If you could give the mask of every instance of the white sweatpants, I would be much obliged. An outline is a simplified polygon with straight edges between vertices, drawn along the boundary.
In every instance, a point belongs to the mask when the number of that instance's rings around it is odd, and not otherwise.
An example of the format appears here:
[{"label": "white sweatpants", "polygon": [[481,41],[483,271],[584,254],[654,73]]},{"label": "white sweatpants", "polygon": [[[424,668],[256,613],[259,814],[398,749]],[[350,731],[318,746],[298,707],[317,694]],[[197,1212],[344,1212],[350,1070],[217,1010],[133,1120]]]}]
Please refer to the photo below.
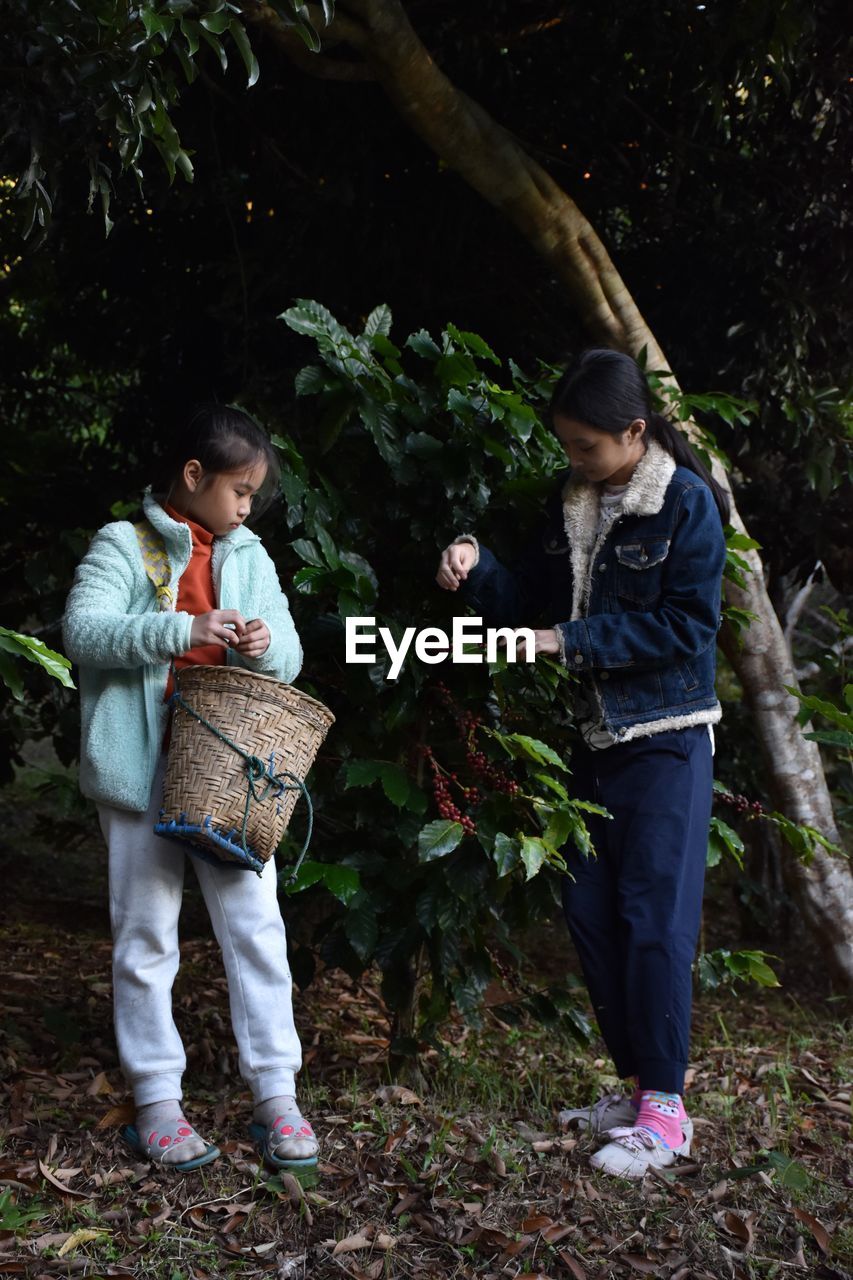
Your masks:
[{"label": "white sweatpants", "polygon": [[120,1063],[138,1106],[182,1096],[181,1082],[187,1059],[172,1014],[172,988],[179,964],[178,926],[186,861],[192,863],[221,950],[227,977],[232,1024],[239,1052],[239,1067],[256,1103],[275,1096],[295,1094],[294,1078],[301,1065],[301,1047],[293,1020],[291,976],[287,959],[285,930],[277,902],[275,865],[271,859],[261,876],[236,866],[212,865],[184,853],[179,844],[153,834],[161,806],[164,762],[160,762],[147,814],[138,814],[103,805],[98,808],[101,827],[109,849],[109,883],[113,949],[113,994],[115,1027]]}]

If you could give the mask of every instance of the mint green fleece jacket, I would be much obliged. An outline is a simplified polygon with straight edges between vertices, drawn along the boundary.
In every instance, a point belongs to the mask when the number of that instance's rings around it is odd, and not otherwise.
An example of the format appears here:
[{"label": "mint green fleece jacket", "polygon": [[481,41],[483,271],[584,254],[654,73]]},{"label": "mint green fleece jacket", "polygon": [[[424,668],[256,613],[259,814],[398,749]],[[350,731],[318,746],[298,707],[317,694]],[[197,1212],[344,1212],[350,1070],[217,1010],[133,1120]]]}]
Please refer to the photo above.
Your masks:
[{"label": "mint green fleece jacket", "polygon": [[[146,810],[167,720],[164,696],[171,659],[189,650],[193,616],[187,612],[159,610],[152,583],[147,577],[133,523],[122,521],[106,524],[95,536],[76,571],[63,622],[65,653],[78,665],[81,706],[80,786],[83,794],[100,803],[138,812]],[[272,643],[259,659],[246,659],[228,651],[226,661],[292,683],[302,666],[302,649],[273,563],[256,535],[243,526],[213,542],[212,568],[218,608],[238,610],[246,619],[261,618],[269,627]],[[144,514],[164,540],[172,571],[171,583],[175,590],[191,558],[192,542],[189,526],[172,520],[150,493],[145,493]]]}]

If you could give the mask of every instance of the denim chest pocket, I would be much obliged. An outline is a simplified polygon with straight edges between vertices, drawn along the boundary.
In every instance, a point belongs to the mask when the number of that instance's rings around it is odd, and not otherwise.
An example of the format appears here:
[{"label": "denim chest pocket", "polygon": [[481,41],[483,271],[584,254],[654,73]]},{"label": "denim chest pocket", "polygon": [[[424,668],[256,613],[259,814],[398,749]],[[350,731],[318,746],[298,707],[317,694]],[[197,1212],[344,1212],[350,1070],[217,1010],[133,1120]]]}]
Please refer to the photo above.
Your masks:
[{"label": "denim chest pocket", "polygon": [[617,592],[620,597],[640,603],[647,604],[656,600],[661,594],[663,574],[670,545],[670,539],[665,537],[652,537],[645,539],[617,545],[615,551],[618,565]]}]

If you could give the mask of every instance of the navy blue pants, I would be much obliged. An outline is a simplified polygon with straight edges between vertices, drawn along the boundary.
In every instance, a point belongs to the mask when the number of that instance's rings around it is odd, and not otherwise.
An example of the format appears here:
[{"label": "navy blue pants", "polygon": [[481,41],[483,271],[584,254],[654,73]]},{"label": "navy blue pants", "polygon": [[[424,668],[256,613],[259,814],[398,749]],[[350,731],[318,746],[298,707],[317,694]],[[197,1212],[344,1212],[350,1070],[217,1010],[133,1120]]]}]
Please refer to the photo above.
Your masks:
[{"label": "navy blue pants", "polygon": [[566,919],[579,956],[599,1027],[620,1078],[638,1075],[640,1087],[682,1094],[688,1055],[692,987],[691,970],[699,930],[712,793],[712,751],[706,725],[648,736],[596,752],[580,745],[571,756],[573,794],[602,805],[613,815],[612,820],[586,815],[597,856],[584,856],[572,844],[563,850],[571,876],[563,879],[563,902]]}]

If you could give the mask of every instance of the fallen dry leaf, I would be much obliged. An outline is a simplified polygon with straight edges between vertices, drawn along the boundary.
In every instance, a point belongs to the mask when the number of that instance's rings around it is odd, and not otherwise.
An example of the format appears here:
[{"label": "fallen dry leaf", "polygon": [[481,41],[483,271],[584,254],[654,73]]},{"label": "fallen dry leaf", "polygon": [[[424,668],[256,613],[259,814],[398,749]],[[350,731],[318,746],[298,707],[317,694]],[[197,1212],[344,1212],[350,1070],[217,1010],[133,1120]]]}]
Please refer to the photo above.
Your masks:
[{"label": "fallen dry leaf", "polygon": [[818,1246],[825,1256],[829,1256],[831,1251],[829,1233],[823,1224],[814,1216],[795,1205],[792,1209],[793,1216],[809,1228]]},{"label": "fallen dry leaf", "polygon": [[653,1274],[661,1269],[661,1262],[642,1255],[631,1253],[621,1253],[619,1256],[619,1261],[626,1262],[635,1270],[643,1274]]},{"label": "fallen dry leaf", "polygon": [[103,1230],[82,1228],[73,1232],[58,1250],[57,1257],[64,1257],[70,1252],[82,1244],[90,1242],[108,1235],[109,1233]]},{"label": "fallen dry leaf", "polygon": [[95,1126],[96,1131],[119,1127],[134,1122],[136,1112],[134,1103],[124,1103],[109,1108],[100,1118]]},{"label": "fallen dry leaf", "polygon": [[105,1072],[101,1071],[90,1083],[85,1092],[89,1096],[95,1096],[103,1094],[108,1094],[113,1092],[112,1087],[107,1079]]},{"label": "fallen dry leaf", "polygon": [[400,1085],[386,1085],[378,1088],[374,1094],[374,1098],[381,1103],[404,1105],[421,1105],[421,1099],[412,1090]]},{"label": "fallen dry leaf", "polygon": [[342,1254],[363,1249],[369,1249],[372,1245],[372,1241],[362,1234],[356,1234],[338,1241],[335,1245],[332,1251],[332,1256],[336,1257]]},{"label": "fallen dry leaf", "polygon": [[563,1263],[575,1278],[575,1280],[587,1280],[587,1273],[579,1261],[571,1254],[564,1250],[559,1250],[559,1257]]},{"label": "fallen dry leaf", "polygon": [[715,1215],[715,1220],[719,1221],[722,1217],[722,1223],[727,1231],[743,1243],[745,1247],[744,1252],[748,1252],[754,1244],[754,1226],[758,1215],[754,1212],[742,1217],[738,1214],[730,1210],[726,1210],[721,1214]]},{"label": "fallen dry leaf", "polygon": [[69,1188],[40,1158],[38,1161],[38,1167],[44,1178],[56,1189],[63,1195],[86,1199],[90,1198],[89,1194],[84,1192]]}]

